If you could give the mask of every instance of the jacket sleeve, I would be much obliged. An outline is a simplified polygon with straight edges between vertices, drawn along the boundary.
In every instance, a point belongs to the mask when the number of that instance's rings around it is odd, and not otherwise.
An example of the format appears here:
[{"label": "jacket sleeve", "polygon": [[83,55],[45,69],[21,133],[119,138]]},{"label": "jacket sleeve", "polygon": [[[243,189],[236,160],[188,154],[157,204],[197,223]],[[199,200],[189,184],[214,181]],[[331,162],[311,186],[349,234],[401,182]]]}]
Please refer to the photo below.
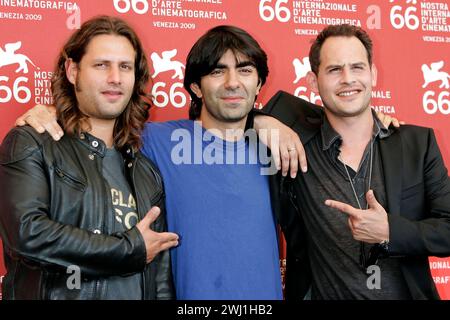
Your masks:
[{"label": "jacket sleeve", "polygon": [[270,99],[263,109],[255,112],[255,115],[258,114],[270,115],[292,128],[299,119],[321,119],[323,114],[323,110],[321,106],[313,104],[305,100],[288,93],[280,90]]},{"label": "jacket sleeve", "polygon": [[[156,300],[166,300],[175,299],[175,295],[173,283],[170,254],[170,250],[166,250],[159,253],[155,259],[153,263],[155,264],[156,271],[156,275],[155,279],[156,283]],[[153,229],[158,232],[166,232],[167,228],[165,216],[165,202],[164,204],[165,196],[160,200],[159,206],[161,210],[161,213],[157,220]]]},{"label": "jacket sleeve", "polygon": [[[390,251],[391,255],[410,256],[422,255],[446,257],[450,255],[450,180],[433,131],[431,128],[425,132],[421,130],[421,136],[427,146],[423,161],[423,188],[425,212],[420,212],[422,219],[417,220],[409,219],[407,214],[397,215],[388,215],[390,232]],[[411,201],[416,201],[416,199],[411,199]]]},{"label": "jacket sleeve", "polygon": [[294,187],[294,180],[289,177],[282,177],[281,173],[270,176],[269,180],[270,184],[272,206],[286,241],[286,255],[285,294],[285,299],[289,301],[303,300],[311,284],[311,272],[307,248],[306,228],[299,210],[298,201]]},{"label": "jacket sleeve", "polygon": [[306,143],[310,138],[316,134],[322,122],[324,113],[322,107],[311,103],[307,101],[283,91],[278,91],[261,110],[255,110],[253,113],[253,117],[260,115],[268,115],[275,118],[296,132],[299,136],[303,144]]},{"label": "jacket sleeve", "polygon": [[[146,259],[145,244],[137,228],[135,227],[123,233],[112,235],[95,234],[91,231],[78,228],[72,225],[63,224],[50,218],[51,194],[49,186],[49,172],[45,163],[40,141],[41,137],[34,136],[24,128],[15,128],[7,136],[3,142],[0,151],[0,203],[2,210],[0,217],[0,231],[4,243],[5,253],[15,259],[21,259],[25,263],[50,268],[54,267],[65,268],[72,265],[78,266],[83,275],[100,276],[119,275],[142,271],[145,267]],[[92,212],[93,216],[99,212]]]}]

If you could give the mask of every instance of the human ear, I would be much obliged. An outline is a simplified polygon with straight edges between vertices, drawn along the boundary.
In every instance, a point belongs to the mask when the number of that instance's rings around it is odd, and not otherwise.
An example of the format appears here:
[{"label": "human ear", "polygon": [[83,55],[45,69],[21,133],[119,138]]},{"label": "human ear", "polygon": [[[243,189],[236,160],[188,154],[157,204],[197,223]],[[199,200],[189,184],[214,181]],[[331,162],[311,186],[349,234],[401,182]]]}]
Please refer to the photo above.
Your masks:
[{"label": "human ear", "polygon": [[201,99],[203,96],[200,86],[196,83],[191,83],[190,88],[199,99]]},{"label": "human ear", "polygon": [[65,66],[66,76],[70,83],[71,83],[74,85],[75,85],[78,71],[78,65],[70,58],[68,58],[65,62]]}]

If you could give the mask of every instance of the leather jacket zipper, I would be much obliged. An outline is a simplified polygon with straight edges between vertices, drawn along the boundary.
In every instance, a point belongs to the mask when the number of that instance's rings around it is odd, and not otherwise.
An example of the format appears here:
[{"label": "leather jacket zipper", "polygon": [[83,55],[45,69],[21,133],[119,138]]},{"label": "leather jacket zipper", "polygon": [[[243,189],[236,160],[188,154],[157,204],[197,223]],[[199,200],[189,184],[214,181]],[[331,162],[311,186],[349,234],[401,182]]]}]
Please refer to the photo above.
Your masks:
[{"label": "leather jacket zipper", "polygon": [[70,185],[81,191],[84,191],[85,189],[85,184],[80,181],[77,179],[66,173],[57,167],[55,166],[54,168],[55,172],[57,175],[59,177],[64,181]]}]

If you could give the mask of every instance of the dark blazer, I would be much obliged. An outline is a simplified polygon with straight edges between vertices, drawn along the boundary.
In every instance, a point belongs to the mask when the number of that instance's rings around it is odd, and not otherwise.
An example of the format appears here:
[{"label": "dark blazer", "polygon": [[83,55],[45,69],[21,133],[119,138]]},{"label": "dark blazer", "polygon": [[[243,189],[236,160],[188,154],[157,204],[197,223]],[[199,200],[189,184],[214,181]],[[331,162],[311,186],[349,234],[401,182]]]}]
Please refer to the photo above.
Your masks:
[{"label": "dark blazer", "polygon": [[[404,125],[392,132],[388,138],[380,140],[380,150],[383,166],[387,199],[387,207],[390,235],[389,256],[400,259],[401,269],[413,299],[438,299],[439,297],[430,273],[428,256],[446,257],[450,255],[450,180],[432,129],[408,125]],[[295,192],[292,186],[292,180],[279,175],[271,177],[271,184],[274,209],[286,238],[287,246],[286,299],[302,299],[309,287],[311,270],[309,265],[305,239],[305,229],[296,202],[301,200],[302,195]],[[274,116],[298,133],[305,146],[319,130],[322,122],[323,114],[322,108],[280,90],[266,105],[263,112]]]}]

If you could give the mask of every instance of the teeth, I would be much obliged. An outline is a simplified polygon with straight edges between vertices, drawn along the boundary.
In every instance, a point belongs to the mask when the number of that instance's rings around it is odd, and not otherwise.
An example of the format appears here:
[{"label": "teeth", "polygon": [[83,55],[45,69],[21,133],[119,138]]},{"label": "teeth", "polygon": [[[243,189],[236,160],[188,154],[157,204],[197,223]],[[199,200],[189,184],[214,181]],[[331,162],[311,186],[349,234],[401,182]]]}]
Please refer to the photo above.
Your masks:
[{"label": "teeth", "polygon": [[353,94],[355,94],[358,92],[356,91],[349,91],[347,92],[343,92],[338,94],[338,96],[349,96]]}]

